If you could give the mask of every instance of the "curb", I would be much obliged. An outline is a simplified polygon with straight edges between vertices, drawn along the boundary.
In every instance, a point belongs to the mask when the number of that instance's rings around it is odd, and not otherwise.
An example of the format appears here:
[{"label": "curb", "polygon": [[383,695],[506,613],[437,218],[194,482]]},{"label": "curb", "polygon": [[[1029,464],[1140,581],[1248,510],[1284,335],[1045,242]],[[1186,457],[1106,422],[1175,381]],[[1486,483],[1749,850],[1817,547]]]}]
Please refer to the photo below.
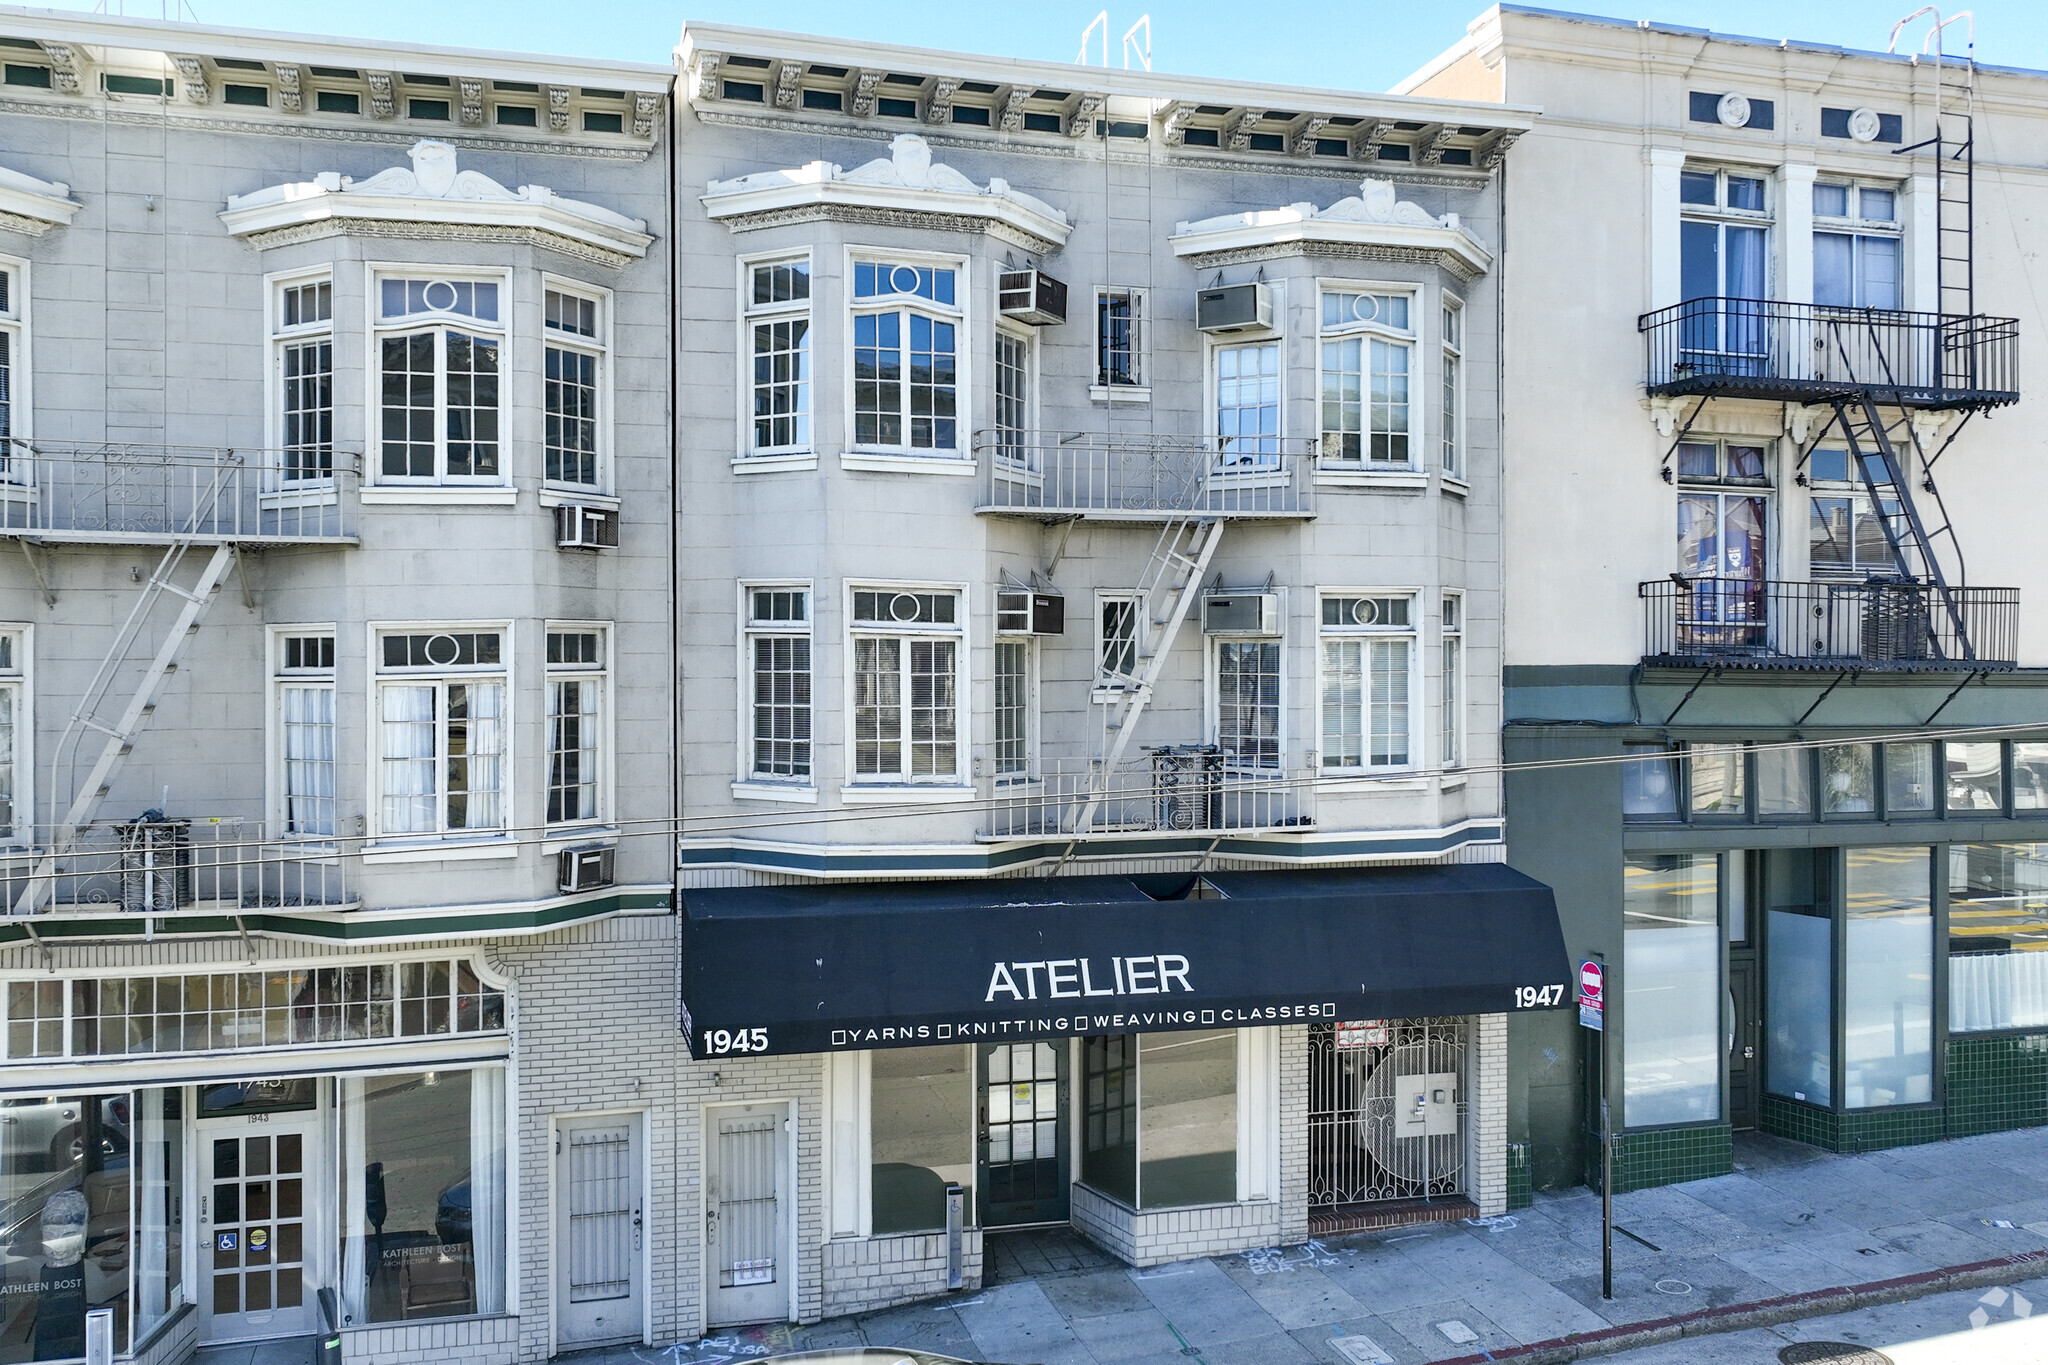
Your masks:
[{"label": "curb", "polygon": [[1527,1365],[1558,1365],[1648,1345],[1755,1327],[1772,1326],[1801,1319],[1913,1299],[1941,1292],[2002,1284],[2048,1267],[2048,1251],[2034,1251],[1852,1286],[1836,1287],[1707,1309],[1502,1349],[1439,1360],[1433,1365],[1487,1365],[1491,1362],[1515,1361]]}]

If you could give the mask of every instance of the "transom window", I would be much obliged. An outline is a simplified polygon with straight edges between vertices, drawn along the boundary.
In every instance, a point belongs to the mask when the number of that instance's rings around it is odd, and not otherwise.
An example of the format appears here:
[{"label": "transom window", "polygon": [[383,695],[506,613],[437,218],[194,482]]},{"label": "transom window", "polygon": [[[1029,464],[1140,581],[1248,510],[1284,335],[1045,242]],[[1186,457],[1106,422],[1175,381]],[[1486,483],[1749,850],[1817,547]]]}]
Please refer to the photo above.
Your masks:
[{"label": "transom window", "polygon": [[1410,419],[1410,384],[1412,364],[1411,298],[1409,294],[1325,289],[1320,296],[1322,452],[1325,459],[1363,467],[1404,468],[1411,466]]},{"label": "transom window", "polygon": [[959,782],[959,711],[962,638],[957,593],[920,590],[856,589],[851,637],[853,775],[857,782]]},{"label": "transom window", "polygon": [[281,419],[279,472],[286,482],[330,478],[333,464],[333,354],[331,282],[329,278],[291,280],[276,288],[274,357],[279,411]]},{"label": "transom window", "polygon": [[1416,644],[1414,595],[1406,593],[1366,594],[1325,594],[1320,601],[1320,653],[1321,769],[1338,771],[1407,766],[1411,763],[1411,694]]},{"label": "transom window", "polygon": [[507,824],[508,690],[499,631],[392,632],[380,636],[379,673],[385,676],[378,684],[379,831],[387,835],[423,835],[500,830]]},{"label": "transom window", "polygon": [[749,741],[748,769],[753,780],[808,784],[812,777],[812,646],[809,589],[801,587],[759,587],[745,590],[747,608],[744,641],[752,687],[746,704]]},{"label": "transom window", "polygon": [[605,356],[605,310],[599,298],[558,288],[544,290],[544,442],[545,476],[547,482],[592,488],[600,485],[601,399],[601,371]]},{"label": "transom window", "polygon": [[860,261],[854,265],[853,368],[853,444],[861,447],[952,454],[958,449],[959,396],[958,389],[959,327],[955,268],[884,261]]},{"label": "transom window", "polygon": [[380,478],[420,483],[502,481],[499,422],[502,332],[497,281],[445,278],[379,278],[377,315],[380,379]]},{"label": "transom window", "polygon": [[751,362],[747,452],[761,454],[809,450],[812,408],[810,266],[808,258],[755,264],[748,267],[745,319]]}]

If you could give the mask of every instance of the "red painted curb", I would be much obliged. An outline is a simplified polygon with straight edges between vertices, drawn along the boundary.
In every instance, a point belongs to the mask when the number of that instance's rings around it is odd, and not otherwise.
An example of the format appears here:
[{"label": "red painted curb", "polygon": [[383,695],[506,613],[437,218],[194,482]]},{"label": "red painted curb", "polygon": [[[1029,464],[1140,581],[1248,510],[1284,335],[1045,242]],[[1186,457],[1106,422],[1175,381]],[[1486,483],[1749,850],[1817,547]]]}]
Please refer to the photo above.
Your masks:
[{"label": "red painted curb", "polygon": [[2048,1251],[2034,1251],[1861,1284],[1828,1288],[1700,1310],[1669,1317],[1639,1321],[1548,1340],[1436,1361],[1432,1365],[1485,1365],[1593,1343],[1607,1343],[1634,1336],[1648,1336],[1674,1332],[1683,1335],[1685,1328],[1743,1314],[1768,1312],[1838,1299],[1880,1294],[2002,1268],[2018,1268],[2048,1263]]}]

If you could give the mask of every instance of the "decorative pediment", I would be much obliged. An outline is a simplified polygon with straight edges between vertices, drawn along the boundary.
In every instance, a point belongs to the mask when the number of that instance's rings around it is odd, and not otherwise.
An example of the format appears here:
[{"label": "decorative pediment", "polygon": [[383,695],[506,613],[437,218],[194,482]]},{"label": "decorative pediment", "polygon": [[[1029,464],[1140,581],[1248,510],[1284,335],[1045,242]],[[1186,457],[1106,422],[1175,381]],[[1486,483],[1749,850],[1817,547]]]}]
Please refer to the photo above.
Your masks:
[{"label": "decorative pediment", "polygon": [[68,185],[58,182],[50,182],[0,166],[0,229],[39,237],[54,227],[66,226],[82,205],[71,198]]},{"label": "decorative pediment", "polygon": [[1050,252],[1064,245],[1072,227],[1065,213],[995,177],[982,187],[953,168],[933,161],[927,140],[912,133],[893,138],[890,157],[875,159],[850,171],[821,159],[793,169],[767,171],[709,183],[701,200],[710,218],[740,232],[783,223],[828,219],[986,233],[1033,252]]},{"label": "decorative pediment", "polygon": [[1178,224],[1170,240],[1177,256],[1193,259],[1198,266],[1301,249],[1316,254],[1370,258],[1430,260],[1467,279],[1487,271],[1494,259],[1486,247],[1461,225],[1457,214],[1432,215],[1413,203],[1399,199],[1393,182],[1366,178],[1359,193],[1320,210],[1306,201],[1281,208],[1226,215]]},{"label": "decorative pediment", "polygon": [[265,247],[341,234],[413,238],[523,241],[615,267],[645,256],[653,240],[644,222],[534,184],[511,190],[478,171],[459,169],[454,145],[425,138],[410,148],[411,168],[395,167],[359,181],[332,172],[320,173],[311,181],[281,185],[230,198],[220,217],[231,233]]}]

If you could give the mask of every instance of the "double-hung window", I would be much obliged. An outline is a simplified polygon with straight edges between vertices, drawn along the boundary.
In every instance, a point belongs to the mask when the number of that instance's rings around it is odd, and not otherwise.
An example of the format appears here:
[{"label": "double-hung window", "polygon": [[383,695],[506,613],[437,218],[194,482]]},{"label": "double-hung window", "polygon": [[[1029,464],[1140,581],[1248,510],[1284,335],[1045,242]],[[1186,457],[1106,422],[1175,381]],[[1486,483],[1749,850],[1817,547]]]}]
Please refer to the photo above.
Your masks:
[{"label": "double-hung window", "polygon": [[964,632],[957,592],[922,589],[854,588],[850,632],[853,774],[855,782],[958,783],[961,779],[959,735],[959,673],[963,660]]},{"label": "double-hung window", "polygon": [[595,292],[575,290],[550,280],[544,291],[544,470],[546,483],[591,489],[602,486],[601,450],[605,434],[603,406],[604,367],[609,319],[608,299]]},{"label": "double-hung window", "polygon": [[595,822],[606,818],[607,766],[608,632],[603,625],[549,623],[546,629],[545,687],[547,706],[547,755],[546,820],[549,825]]},{"label": "double-hung window", "polygon": [[27,308],[24,266],[0,258],[0,476],[12,472],[8,463],[14,451],[8,442],[26,435],[26,377],[25,328]]},{"label": "double-hung window", "polygon": [[1412,594],[1354,593],[1324,595],[1320,602],[1321,768],[1326,771],[1351,771],[1412,765],[1412,679],[1416,648],[1415,598]]},{"label": "double-hung window", "polygon": [[508,636],[505,627],[399,627],[378,632],[376,706],[380,833],[387,836],[428,835],[498,831],[508,827],[509,748]]},{"label": "double-hung window", "polygon": [[26,672],[27,632],[22,629],[0,630],[0,842],[29,842],[34,810],[29,790],[33,728],[29,711]]},{"label": "double-hung window", "polygon": [[322,276],[289,278],[273,285],[273,348],[277,404],[280,417],[278,475],[286,488],[333,477],[333,338],[331,278]]},{"label": "double-hung window", "polygon": [[1812,186],[1814,302],[1819,305],[1897,309],[1901,306],[1901,228],[1898,220],[1896,187],[1821,181]]},{"label": "double-hung window", "polygon": [[743,589],[746,616],[744,639],[750,690],[747,702],[748,774],[753,781],[809,785],[812,780],[812,630],[809,589],[799,586],[756,586]]},{"label": "double-hung window", "polygon": [[1325,288],[1320,294],[1322,458],[1339,468],[1405,469],[1412,468],[1410,391],[1414,340],[1411,316],[1414,301],[1410,294]]},{"label": "double-hung window", "polygon": [[1224,468],[1277,465],[1280,450],[1282,386],[1279,340],[1220,346],[1215,349],[1215,431]]},{"label": "double-hung window", "polygon": [[994,341],[994,424],[995,446],[998,456],[1014,463],[1027,463],[1030,457],[1027,446],[1030,421],[1031,341],[1026,335],[999,328]]},{"label": "double-hung window", "polygon": [[[1808,556],[1810,571],[1817,577],[1866,578],[1872,574],[1892,574],[1898,570],[1879,517],[1896,515],[1899,509],[1895,498],[1884,497],[1875,501],[1856,473],[1848,450],[1817,448],[1810,453],[1807,464],[1810,483]],[[1869,455],[1876,483],[1884,487],[1888,482],[1876,455]]]},{"label": "double-hung window", "polygon": [[506,475],[500,457],[500,379],[504,330],[501,318],[500,280],[427,275],[402,277],[379,275],[374,298],[380,390],[379,479],[384,482],[419,484],[503,484]]},{"label": "double-hung window", "polygon": [[853,263],[853,445],[868,450],[951,456],[958,454],[961,411],[959,368],[963,331],[956,267],[878,258]]},{"label": "double-hung window", "polygon": [[1442,352],[1440,422],[1440,465],[1443,475],[1464,478],[1463,423],[1464,407],[1462,387],[1463,329],[1462,307],[1446,300],[1441,311]]},{"label": "double-hung window", "polygon": [[993,771],[998,782],[1024,780],[1031,772],[1034,741],[1034,641],[1029,637],[997,637],[994,650],[993,697],[994,742]]},{"label": "double-hung window", "polygon": [[1461,594],[1447,593],[1441,599],[1441,716],[1440,765],[1447,770],[1464,765],[1464,669],[1463,598]]},{"label": "double-hung window", "polygon": [[1685,309],[1681,326],[1680,361],[1704,373],[1759,374],[1768,361],[1766,313],[1760,302],[1768,297],[1768,237],[1771,220],[1767,181],[1761,173],[1701,168],[1681,171],[1680,282]]},{"label": "double-hung window", "polygon": [[1096,290],[1096,318],[1097,322],[1095,387],[1113,397],[1120,391],[1132,396],[1148,384],[1144,347],[1146,339],[1145,294],[1143,290],[1119,287],[1106,287]]},{"label": "double-hung window", "polygon": [[750,365],[745,453],[753,455],[806,452],[811,448],[812,386],[810,261],[806,258],[745,263],[744,321]]},{"label": "double-hung window", "polygon": [[1281,641],[1269,639],[1222,639],[1214,641],[1216,717],[1216,744],[1223,750],[1226,763],[1233,769],[1277,769],[1280,765],[1282,734]]},{"label": "double-hung window", "polygon": [[1689,578],[1738,579],[1761,583],[1768,571],[1769,485],[1764,444],[1754,442],[1698,440],[1681,442],[1675,452],[1679,487],[1678,510],[1678,571]]},{"label": "double-hung window", "polygon": [[336,833],[335,635],[330,628],[293,628],[277,631],[272,638],[277,735],[276,816],[286,837],[331,839]]}]

